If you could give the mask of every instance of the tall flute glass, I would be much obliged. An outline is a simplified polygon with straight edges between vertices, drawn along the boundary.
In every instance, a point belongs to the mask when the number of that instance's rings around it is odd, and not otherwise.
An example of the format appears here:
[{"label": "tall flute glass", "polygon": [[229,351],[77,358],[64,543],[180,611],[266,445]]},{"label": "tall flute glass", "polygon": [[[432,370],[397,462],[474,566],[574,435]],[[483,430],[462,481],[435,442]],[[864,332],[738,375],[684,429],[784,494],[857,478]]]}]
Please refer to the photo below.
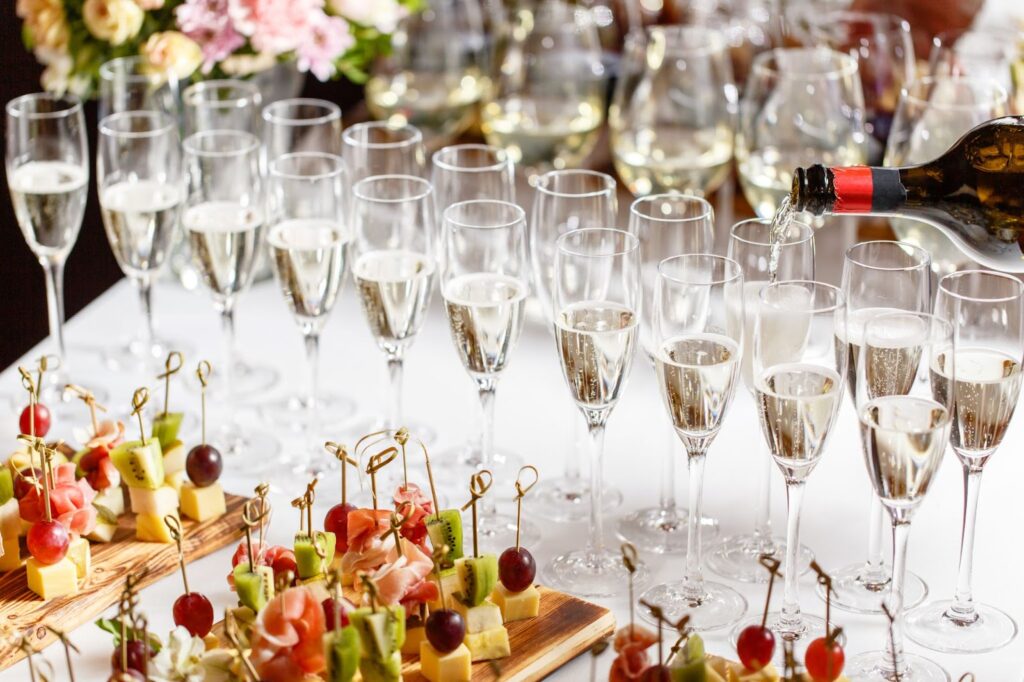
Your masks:
[{"label": "tall flute glass", "polygon": [[[714,210],[705,199],[677,194],[661,194],[638,198],[630,207],[629,231],[640,239],[643,310],[654,311],[655,294],[659,283],[659,265],[663,259],[676,255],[710,253],[714,243]],[[618,525],[618,534],[642,550],[658,553],[681,553],[687,550],[687,513],[676,502],[675,468],[677,436],[673,430],[665,451],[660,501],[657,507],[641,509],[623,518]],[[641,346],[652,367],[656,369],[655,359],[659,345],[653,313],[641,316],[640,327]],[[707,519],[705,533],[717,532],[717,523]]]},{"label": "tall flute glass", "polygon": [[162,269],[174,241],[181,206],[185,198],[181,147],[177,121],[168,115],[157,111],[130,111],[109,116],[100,121],[97,160],[97,180],[103,221],[107,237],[118,265],[139,293],[144,322],[137,337],[108,358],[116,367],[124,367],[126,358],[146,373],[162,364],[168,352],[168,345],[156,339],[152,307],[152,285]]},{"label": "tall flute glass", "polygon": [[[555,343],[568,388],[587,425],[592,458],[591,466],[589,537],[586,547],[566,552],[553,559],[545,569],[550,584],[558,589],[589,597],[611,596],[621,593],[627,575],[619,554],[605,546],[603,524],[603,463],[605,426],[628,377],[638,339],[642,299],[640,277],[639,238],[627,232],[605,228],[589,228],[568,232],[557,239],[556,247],[553,301],[556,312],[554,323]],[[647,570],[642,568],[633,580],[643,582],[647,577]]]},{"label": "tall flute glass", "polygon": [[340,107],[332,102],[320,99],[304,98],[283,99],[267,105],[261,110],[264,150],[268,165],[283,154],[302,152],[319,152],[334,155],[341,155],[342,117]]},{"label": "tall flute glass", "polygon": [[320,336],[337,298],[348,269],[348,244],[351,238],[346,226],[344,210],[344,165],[340,156],[316,152],[300,152],[282,155],[270,163],[267,198],[268,234],[272,266],[284,297],[303,335],[308,370],[305,396],[301,403],[305,409],[298,420],[306,437],[305,456],[294,459],[305,480],[336,466],[337,460],[325,456],[322,437],[324,427],[337,422],[324,412],[319,389],[320,369],[319,360]]},{"label": "tall flute glass", "polygon": [[224,356],[219,364],[220,373],[224,376],[224,398],[221,402],[224,414],[213,441],[227,455],[247,458],[249,474],[269,466],[280,445],[271,435],[250,427],[242,428],[235,420],[235,408],[240,396],[236,380],[237,345],[234,313],[239,298],[250,286],[259,252],[263,245],[266,220],[260,159],[260,141],[255,135],[244,131],[214,130],[193,134],[184,140],[184,151],[188,193],[182,221],[189,243],[193,262],[213,300],[214,308],[220,315],[223,328]]},{"label": "tall flute glass", "polygon": [[386,122],[366,122],[354,125],[344,130],[342,135],[343,155],[349,176],[349,181],[353,186],[362,179],[373,176],[396,175],[425,176],[425,151],[422,134],[417,128],[409,125],[396,126]]},{"label": "tall flute glass", "polygon": [[[524,210],[514,204],[489,200],[475,200],[454,204],[445,210],[442,229],[444,255],[442,259],[441,288],[452,338],[458,355],[477,388],[481,409],[481,468],[492,470],[494,457],[494,413],[497,383],[508,365],[523,326],[525,303],[529,288],[529,269],[526,246],[526,222]],[[507,514],[498,514],[492,495],[489,503],[485,497],[478,530],[484,546],[498,553],[517,541],[517,517]],[[522,521],[519,538],[525,544],[540,541],[540,532],[533,523]]]},{"label": "tall flute glass", "polygon": [[[953,599],[930,602],[907,614],[906,635],[916,643],[934,650],[952,653],[979,653],[1003,648],[1017,636],[1018,626],[1011,616],[994,606],[975,601],[972,586],[975,531],[982,472],[1003,440],[1019,399],[1024,359],[1024,285],[1016,278],[999,273],[973,270],[951,273],[940,280],[935,306],[936,315],[951,322],[957,342],[956,375],[953,384],[955,406],[950,440],[953,449],[963,468],[965,496],[958,578]],[[947,375],[939,378],[939,384],[949,391]]]},{"label": "tall flute glass", "polygon": [[686,450],[689,478],[688,546],[682,580],[653,587],[642,596],[642,600],[659,606],[671,622],[688,615],[694,627],[704,631],[726,627],[738,621],[746,610],[746,601],[736,590],[723,584],[705,581],[702,572],[701,518],[704,469],[708,451],[718,433],[733,398],[739,378],[743,346],[743,275],[740,266],[733,260],[720,256],[688,253],[661,261],[653,311],[657,348],[654,356],[660,391],[674,428]]},{"label": "tall flute glass", "polygon": [[99,86],[98,111],[100,120],[112,114],[130,111],[155,111],[167,114],[178,123],[180,115],[180,82],[173,70],[169,69],[165,71],[154,70],[151,64],[142,56],[126,56],[109,60],[101,65],[99,71],[100,82]]},{"label": "tall flute glass", "polygon": [[[555,321],[554,296],[556,281],[554,269],[558,237],[574,229],[603,227],[616,224],[618,208],[615,179],[606,174],[587,170],[561,170],[548,172],[537,179],[531,216],[528,226],[530,255],[536,296],[546,320],[553,325]],[[573,415],[571,421],[574,427],[572,445],[565,452],[565,472],[561,477],[544,473],[534,492],[537,509],[547,517],[560,521],[581,521],[588,518],[587,504],[589,491],[580,471],[580,463],[587,446],[584,424]],[[607,487],[600,498],[607,509],[618,507],[622,501],[621,492]]]},{"label": "tall flute glass", "polygon": [[[914,245],[892,241],[870,241],[853,245],[846,251],[843,270],[842,287],[846,295],[849,352],[848,385],[851,397],[856,401],[859,377],[857,366],[864,324],[879,313],[896,311],[927,312],[931,310],[931,259],[928,252]],[[885,509],[879,498],[872,493],[867,554],[866,561],[844,567],[832,574],[832,605],[845,610],[863,613],[882,613],[880,596],[889,590],[891,571],[884,558],[883,545]],[[928,590],[922,579],[912,573],[907,573],[903,589],[907,607],[912,608],[923,601]],[[819,596],[825,598],[823,588],[819,588]]]},{"label": "tall flute glass", "polygon": [[[762,465],[756,505],[753,532],[726,537],[707,556],[706,565],[713,573],[731,579],[746,582],[766,582],[768,577],[758,558],[763,554],[785,556],[785,538],[773,535],[771,517],[772,460],[761,451]],[[741,364],[741,376],[752,400],[756,403],[756,386],[753,379],[753,343],[760,293],[770,280],[768,269],[771,245],[770,230],[771,221],[766,219],[750,219],[734,224],[730,231],[728,256],[737,262],[744,274],[744,352]],[[793,221],[782,238],[777,275],[779,280],[813,280],[815,273],[815,252],[813,229],[804,223]],[[797,564],[801,573],[807,571],[813,555],[807,547],[800,546]]]},{"label": "tall flute glass", "polygon": [[893,572],[887,607],[895,619],[884,650],[863,653],[853,658],[844,672],[853,679],[870,681],[947,682],[949,674],[933,661],[903,651],[904,582],[910,526],[913,515],[927,493],[945,453],[954,406],[954,393],[948,385],[957,381],[956,361],[957,355],[951,323],[925,312],[884,312],[873,316],[862,325],[856,365],[855,396],[866,464],[875,494],[890,515],[894,550]]},{"label": "tall flute glass", "polygon": [[194,84],[185,89],[182,96],[184,115],[184,127],[186,135],[213,130],[231,130],[248,132],[256,135],[260,135],[260,114],[262,103],[262,95],[257,85],[252,82],[232,79],[202,81]]}]

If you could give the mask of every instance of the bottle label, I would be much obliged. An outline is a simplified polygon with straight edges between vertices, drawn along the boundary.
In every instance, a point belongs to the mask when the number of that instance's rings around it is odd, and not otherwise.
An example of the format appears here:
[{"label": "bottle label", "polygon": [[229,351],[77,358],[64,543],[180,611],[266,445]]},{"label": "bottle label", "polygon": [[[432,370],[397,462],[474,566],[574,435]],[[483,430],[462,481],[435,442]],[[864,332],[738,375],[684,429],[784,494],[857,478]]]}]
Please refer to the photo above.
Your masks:
[{"label": "bottle label", "polygon": [[863,214],[888,212],[903,204],[906,196],[906,190],[901,182],[898,169],[861,166],[840,168],[832,168],[834,190],[836,198],[832,210],[835,213]]}]

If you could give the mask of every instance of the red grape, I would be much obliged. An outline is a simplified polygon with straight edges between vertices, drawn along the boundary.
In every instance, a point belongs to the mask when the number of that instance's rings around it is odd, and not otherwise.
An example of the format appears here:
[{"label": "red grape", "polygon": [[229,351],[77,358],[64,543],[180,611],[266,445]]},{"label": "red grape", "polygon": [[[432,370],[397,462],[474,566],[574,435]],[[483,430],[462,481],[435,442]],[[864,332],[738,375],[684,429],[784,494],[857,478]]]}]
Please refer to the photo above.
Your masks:
[{"label": "red grape", "polygon": [[774,654],[775,644],[775,637],[771,630],[760,625],[752,625],[743,629],[739,635],[737,642],[737,652],[740,660],[747,669],[758,672],[770,663]]},{"label": "red grape", "polygon": [[350,503],[339,503],[331,508],[327,513],[324,520],[324,530],[335,534],[336,542],[336,551],[342,553],[348,550],[347,532],[348,522],[348,514],[356,509],[356,506]]},{"label": "red grape", "polygon": [[645,669],[641,677],[641,682],[671,682],[672,678],[670,670],[667,666],[659,664],[654,664]]},{"label": "red grape", "polygon": [[172,611],[175,624],[183,627],[196,637],[205,637],[211,630],[214,618],[213,608],[211,602],[201,594],[194,591],[180,596],[174,603]]},{"label": "red grape", "polygon": [[465,635],[465,622],[459,613],[451,609],[440,609],[430,613],[425,625],[425,634],[430,644],[441,654],[447,654],[458,648],[463,642]]},{"label": "red grape", "polygon": [[[135,671],[141,674],[147,666],[147,660],[151,653],[148,646],[139,640],[131,640],[126,643],[127,653],[127,664],[129,671]],[[116,647],[111,657],[111,665],[114,673],[122,672],[121,661],[121,647]]]},{"label": "red grape", "polygon": [[510,547],[501,554],[498,564],[499,574],[499,579],[506,589],[514,593],[521,592],[532,586],[536,573],[536,563],[531,553],[524,547]]},{"label": "red grape", "polygon": [[[324,612],[326,625],[328,631],[333,631],[335,628],[335,611],[338,606],[339,602],[332,598],[327,598],[322,601],[322,607]],[[341,627],[345,627],[349,624],[348,609],[343,602],[340,606],[339,622]]]},{"label": "red grape", "polygon": [[290,573],[293,581],[298,576],[297,567],[297,563],[293,553],[282,553],[274,558],[271,565],[276,581],[286,573]]},{"label": "red grape", "polygon": [[[51,423],[51,414],[48,408],[44,405],[40,403],[35,403],[34,431],[34,435],[41,438],[45,436],[49,430]],[[33,425],[32,420],[32,405],[24,407],[19,419],[19,427],[22,434],[32,434]]]},{"label": "red grape", "polygon": [[19,500],[23,497],[34,487],[34,483],[38,482],[41,487],[43,479],[43,470],[37,467],[26,467],[19,472],[19,475],[15,476],[14,483],[14,494]]},{"label": "red grape", "polygon": [[190,480],[198,487],[205,487],[217,482],[223,470],[223,463],[221,455],[217,449],[207,444],[201,444],[192,448],[186,457],[186,472]]},{"label": "red grape", "polygon": [[136,681],[143,682],[147,682],[145,677],[141,672],[130,669],[125,673],[113,673],[107,682],[132,682]]},{"label": "red grape", "polygon": [[823,637],[812,641],[806,650],[805,659],[805,665],[808,673],[814,682],[832,682],[840,676],[845,663],[845,655],[842,647],[837,640]]},{"label": "red grape", "polygon": [[47,565],[56,563],[66,556],[70,542],[70,535],[67,529],[60,523],[56,521],[47,521],[43,520],[32,525],[27,534],[27,544],[30,554],[39,562]]}]

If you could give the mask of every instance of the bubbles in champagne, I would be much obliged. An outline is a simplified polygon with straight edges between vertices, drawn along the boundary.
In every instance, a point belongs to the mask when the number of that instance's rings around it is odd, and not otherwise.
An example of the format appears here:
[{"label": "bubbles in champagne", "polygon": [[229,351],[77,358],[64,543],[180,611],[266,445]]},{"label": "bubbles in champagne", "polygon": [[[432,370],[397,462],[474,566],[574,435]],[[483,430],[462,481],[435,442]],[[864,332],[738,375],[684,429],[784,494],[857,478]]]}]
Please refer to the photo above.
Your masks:
[{"label": "bubbles in champagne", "polygon": [[622,305],[605,301],[584,301],[567,307],[557,316],[555,326],[556,341],[563,370],[574,399],[581,408],[593,410],[603,410],[611,407],[617,400],[630,368],[638,327],[637,317],[632,310]]},{"label": "bubbles in champagne", "polygon": [[714,435],[719,429],[723,415],[733,395],[740,355],[738,346],[733,339],[719,334],[706,333],[677,337],[664,341],[655,357],[660,389],[674,427],[681,436],[704,439]]}]

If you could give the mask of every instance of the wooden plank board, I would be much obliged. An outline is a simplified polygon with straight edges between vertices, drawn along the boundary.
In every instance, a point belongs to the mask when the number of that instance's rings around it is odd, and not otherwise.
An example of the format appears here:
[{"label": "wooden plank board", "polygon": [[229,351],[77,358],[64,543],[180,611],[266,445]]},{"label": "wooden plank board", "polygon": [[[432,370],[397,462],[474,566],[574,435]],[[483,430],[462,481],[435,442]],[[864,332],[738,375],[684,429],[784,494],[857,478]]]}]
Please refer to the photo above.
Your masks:
[{"label": "wooden plank board", "polygon": [[[130,513],[120,517],[119,526],[111,543],[91,544],[92,571],[77,594],[45,601],[28,589],[24,568],[0,574],[0,622],[11,628],[12,634],[27,633],[33,647],[38,650],[57,640],[43,625],[49,624],[67,631],[91,621],[120,599],[126,574],[148,568],[148,575],[142,583],[143,587],[179,570],[176,545],[135,541],[134,516]],[[197,523],[183,519],[185,534],[183,546],[187,562],[194,561],[238,540],[242,534],[241,514],[246,498],[226,493],[227,513],[219,518]],[[23,653],[12,644],[4,643],[0,645],[0,671],[23,658]]]}]

